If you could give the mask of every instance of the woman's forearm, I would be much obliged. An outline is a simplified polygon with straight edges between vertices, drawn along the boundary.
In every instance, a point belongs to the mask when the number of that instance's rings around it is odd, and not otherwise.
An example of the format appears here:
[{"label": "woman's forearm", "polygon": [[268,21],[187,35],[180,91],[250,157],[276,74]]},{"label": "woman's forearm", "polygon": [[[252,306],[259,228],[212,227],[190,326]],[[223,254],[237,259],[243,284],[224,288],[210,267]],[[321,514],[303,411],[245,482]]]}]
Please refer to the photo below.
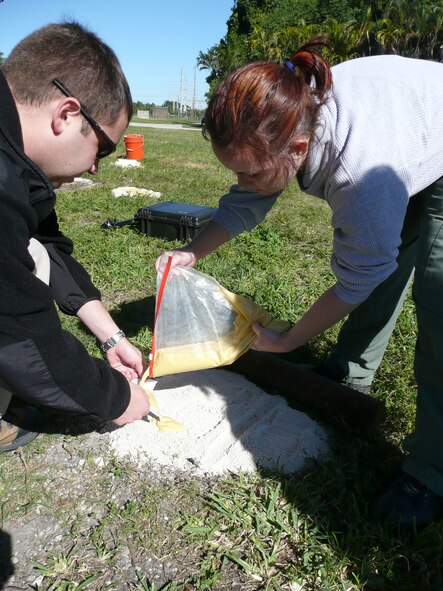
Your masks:
[{"label": "woman's forearm", "polygon": [[214,222],[209,222],[188,245],[179,250],[186,252],[192,252],[197,260],[200,260],[226,242],[230,239],[229,233],[220,225]]},{"label": "woman's forearm", "polygon": [[291,350],[300,347],[316,336],[322,333],[343,319],[359,305],[346,304],[337,296],[332,287],[322,295],[300,319],[285,336],[287,340],[288,350]]}]

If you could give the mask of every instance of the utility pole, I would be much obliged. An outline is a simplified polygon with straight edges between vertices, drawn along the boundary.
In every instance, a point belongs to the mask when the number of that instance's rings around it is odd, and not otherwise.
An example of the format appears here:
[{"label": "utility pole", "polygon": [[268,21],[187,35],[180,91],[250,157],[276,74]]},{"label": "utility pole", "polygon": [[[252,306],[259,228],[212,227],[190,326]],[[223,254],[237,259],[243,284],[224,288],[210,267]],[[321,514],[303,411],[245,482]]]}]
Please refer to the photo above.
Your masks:
[{"label": "utility pole", "polygon": [[195,116],[195,103],[196,85],[196,66],[194,66],[194,80],[193,89],[192,104],[192,108],[191,115],[194,120]]},{"label": "utility pole", "polygon": [[187,99],[187,84],[186,77],[184,77],[183,80],[183,96],[184,94],[183,103],[184,103],[183,108],[184,115],[186,116],[187,110],[187,105],[186,107]]},{"label": "utility pole", "polygon": [[183,76],[183,71],[181,67],[180,76],[180,81],[179,100],[179,110],[178,108],[179,113],[177,114],[181,115],[182,107],[182,94]]}]

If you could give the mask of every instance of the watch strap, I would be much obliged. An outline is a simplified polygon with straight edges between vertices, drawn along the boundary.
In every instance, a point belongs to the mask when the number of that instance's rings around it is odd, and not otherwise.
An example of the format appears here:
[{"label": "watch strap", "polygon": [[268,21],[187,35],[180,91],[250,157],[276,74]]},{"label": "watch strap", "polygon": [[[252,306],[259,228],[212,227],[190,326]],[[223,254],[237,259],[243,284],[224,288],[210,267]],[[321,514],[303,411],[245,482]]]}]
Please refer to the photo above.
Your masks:
[{"label": "watch strap", "polygon": [[112,336],[103,343],[102,342],[101,348],[104,353],[108,351],[113,347],[121,340],[126,337],[125,332],[124,334],[123,330],[120,330]]}]

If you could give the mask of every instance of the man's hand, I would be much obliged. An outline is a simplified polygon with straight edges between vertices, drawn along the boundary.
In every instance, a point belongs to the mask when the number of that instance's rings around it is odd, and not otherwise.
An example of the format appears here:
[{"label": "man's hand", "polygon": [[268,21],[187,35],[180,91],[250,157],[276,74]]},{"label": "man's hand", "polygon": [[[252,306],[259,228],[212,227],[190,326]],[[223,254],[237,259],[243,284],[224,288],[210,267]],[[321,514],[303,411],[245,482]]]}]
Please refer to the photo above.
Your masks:
[{"label": "man's hand", "polygon": [[141,378],[146,368],[146,361],[140,350],[131,344],[127,338],[121,340],[106,353],[108,361],[111,367],[122,373],[127,379],[129,381],[136,378]]},{"label": "man's hand", "polygon": [[[113,368],[121,372],[129,381],[140,376],[141,378],[146,367],[146,363],[141,352],[128,341],[125,337],[119,341],[110,349],[106,353],[108,361]],[[89,329],[101,343],[105,343],[111,336],[115,335],[119,332],[119,328],[103,305],[100,300],[92,300],[83,305],[77,312],[78,317]]]},{"label": "man's hand", "polygon": [[143,418],[150,412],[150,406],[148,398],[144,390],[137,384],[130,383],[131,395],[130,402],[124,413],[112,422],[119,426],[121,426]]}]

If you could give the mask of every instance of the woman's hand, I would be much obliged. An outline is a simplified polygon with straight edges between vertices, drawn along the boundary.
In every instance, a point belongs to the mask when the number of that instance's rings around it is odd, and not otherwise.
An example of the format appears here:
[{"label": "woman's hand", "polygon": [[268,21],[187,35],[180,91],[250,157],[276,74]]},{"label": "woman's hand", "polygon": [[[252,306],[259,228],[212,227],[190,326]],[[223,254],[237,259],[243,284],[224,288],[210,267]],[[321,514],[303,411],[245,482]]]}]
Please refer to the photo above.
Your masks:
[{"label": "woman's hand", "polygon": [[178,265],[188,267],[192,267],[200,260],[229,240],[229,235],[227,231],[216,223],[210,221],[197,235],[190,243],[183,247],[173,250],[163,252],[156,260],[155,266],[157,273],[164,274],[169,257],[172,257],[171,267]]},{"label": "woman's hand", "polygon": [[197,261],[195,255],[191,252],[183,250],[177,249],[178,250],[163,251],[157,259],[155,263],[155,268],[157,272],[162,275],[164,272],[168,263],[169,258],[172,258],[171,264],[171,268],[178,265],[186,267],[193,267]]},{"label": "woman's hand", "polygon": [[342,320],[357,307],[357,304],[348,304],[339,299],[335,294],[334,288],[329,288],[292,327],[289,331],[281,334],[270,329],[263,327],[259,323],[255,323],[251,326],[257,336],[251,347],[256,350],[280,353],[291,351],[303,345],[313,338],[331,327],[336,323]]},{"label": "woman's hand", "polygon": [[262,351],[280,353],[291,351],[293,348],[288,339],[288,333],[280,333],[274,330],[264,327],[257,322],[252,325],[253,330],[257,336],[253,342],[251,348],[258,351]]}]

